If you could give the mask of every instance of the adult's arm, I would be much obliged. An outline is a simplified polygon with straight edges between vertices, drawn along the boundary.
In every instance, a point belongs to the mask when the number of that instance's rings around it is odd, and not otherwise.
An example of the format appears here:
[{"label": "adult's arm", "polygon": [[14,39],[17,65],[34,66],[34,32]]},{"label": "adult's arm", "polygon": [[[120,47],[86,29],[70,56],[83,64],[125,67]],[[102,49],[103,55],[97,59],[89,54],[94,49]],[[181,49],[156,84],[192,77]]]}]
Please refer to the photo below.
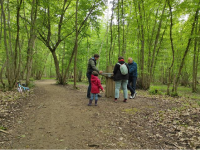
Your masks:
[{"label": "adult's arm", "polygon": [[92,60],[89,61],[89,62],[93,70],[98,72],[99,74],[99,71],[95,65],[94,61]]},{"label": "adult's arm", "polygon": [[119,68],[119,65],[117,63],[114,68],[114,72],[113,70],[114,76],[116,74]]},{"label": "adult's arm", "polygon": [[128,73],[130,73],[130,69],[127,63],[126,65],[128,69]]},{"label": "adult's arm", "polygon": [[131,75],[134,71],[134,67],[135,66],[131,65],[129,67],[129,72]]}]

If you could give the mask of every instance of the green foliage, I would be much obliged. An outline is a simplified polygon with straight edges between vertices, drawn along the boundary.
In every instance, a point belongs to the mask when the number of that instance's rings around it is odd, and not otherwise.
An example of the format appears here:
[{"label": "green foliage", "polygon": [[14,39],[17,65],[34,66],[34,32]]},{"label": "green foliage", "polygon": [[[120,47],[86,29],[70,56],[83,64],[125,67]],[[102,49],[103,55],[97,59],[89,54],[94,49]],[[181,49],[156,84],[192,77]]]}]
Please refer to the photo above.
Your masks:
[{"label": "green foliage", "polygon": [[197,101],[197,103],[200,107],[200,101]]},{"label": "green foliage", "polygon": [[170,95],[173,97],[178,97],[179,96],[177,92],[172,92]]},{"label": "green foliage", "polygon": [[163,95],[163,94],[160,90],[160,89],[155,87],[151,87],[149,90],[149,94],[154,95]]},{"label": "green foliage", "polygon": [[4,126],[0,126],[0,129],[2,130],[6,130],[8,129]]}]

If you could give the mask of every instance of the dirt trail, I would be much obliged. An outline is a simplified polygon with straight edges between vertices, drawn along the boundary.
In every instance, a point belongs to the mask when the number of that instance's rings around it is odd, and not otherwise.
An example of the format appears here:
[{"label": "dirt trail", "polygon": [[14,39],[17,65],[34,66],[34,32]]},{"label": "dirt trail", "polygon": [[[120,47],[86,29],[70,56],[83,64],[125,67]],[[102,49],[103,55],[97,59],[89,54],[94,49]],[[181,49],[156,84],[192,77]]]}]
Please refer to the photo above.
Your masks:
[{"label": "dirt trail", "polygon": [[128,103],[122,103],[122,100],[117,103],[113,103],[112,99],[104,98],[100,98],[97,106],[87,107],[88,99],[86,98],[86,94],[87,85],[80,85],[80,90],[73,90],[71,86],[60,86],[55,84],[56,80],[45,80],[43,81],[37,81],[35,91],[34,89],[35,98],[23,107],[22,116],[18,118],[12,129],[8,129],[10,133],[8,142],[3,144],[2,148],[11,148],[15,149],[24,148],[40,149],[44,148],[49,149],[78,148],[76,149],[97,148],[160,148],[158,143],[155,138],[148,142],[147,129],[149,134],[156,134],[152,130],[146,123],[146,116],[151,115],[152,113],[164,108],[167,109],[167,103],[161,102],[151,99],[144,98],[139,96],[133,100],[129,100]]}]

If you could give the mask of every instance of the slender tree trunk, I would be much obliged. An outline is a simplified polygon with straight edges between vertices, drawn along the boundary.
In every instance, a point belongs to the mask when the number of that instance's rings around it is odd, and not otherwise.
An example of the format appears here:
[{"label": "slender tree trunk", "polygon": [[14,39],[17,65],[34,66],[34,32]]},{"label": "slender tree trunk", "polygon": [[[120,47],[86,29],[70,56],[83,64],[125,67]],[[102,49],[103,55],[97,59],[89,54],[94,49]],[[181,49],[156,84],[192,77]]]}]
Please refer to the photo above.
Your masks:
[{"label": "slender tree trunk", "polygon": [[118,0],[118,43],[119,51],[118,56],[122,55],[121,54],[120,45],[120,0]]},{"label": "slender tree trunk", "polygon": [[145,90],[146,88],[146,84],[144,78],[145,78],[144,71],[144,47],[145,43],[144,34],[144,26],[142,22],[143,22],[143,18],[141,9],[140,4],[139,2],[138,6],[139,10],[139,14],[141,25],[140,30],[141,28],[141,45],[140,56],[141,60],[140,58],[141,62],[140,60],[141,65],[140,63],[141,75],[142,86]]},{"label": "slender tree trunk", "polygon": [[174,49],[173,40],[172,33],[173,23],[172,8],[170,2],[170,0],[168,0],[168,2],[170,13],[170,35],[171,47],[173,56],[171,66],[169,67],[168,82],[167,91],[167,95],[170,95],[169,88],[170,88],[171,80],[171,70],[174,64]]},{"label": "slender tree trunk", "polygon": [[62,78],[64,75],[64,64],[65,52],[65,40],[64,42],[63,54],[62,59]]},{"label": "slender tree trunk", "polygon": [[166,5],[166,1],[165,4],[163,8],[161,17],[159,22],[158,31],[157,32],[155,41],[154,46],[153,53],[151,58],[152,58],[151,64],[150,75],[150,80],[149,81],[151,82],[153,74],[154,63],[157,46],[159,39],[160,35],[160,31],[162,26],[163,17]]},{"label": "slender tree trunk", "polygon": [[149,40],[149,46],[148,59],[148,72],[150,72],[151,67],[150,69],[151,64],[150,66],[151,62],[151,49],[152,51],[151,47],[152,49],[153,38],[155,33],[155,29],[157,24],[157,19],[159,8],[158,8],[156,12],[156,15],[154,24],[151,36]]},{"label": "slender tree trunk", "polygon": [[20,27],[19,22],[20,12],[22,1],[23,0],[20,0],[20,3],[18,0],[17,13],[17,18],[16,16],[17,24],[17,34],[15,46],[15,50],[14,61],[14,68],[15,80],[14,84],[15,84],[18,77],[18,72],[19,72],[17,64],[18,53],[19,43],[19,37]]},{"label": "slender tree trunk", "polygon": [[[157,50],[154,64],[153,67],[154,65],[153,70],[152,76],[153,75],[154,76],[155,69],[157,62],[158,56],[160,51],[161,45],[163,41],[163,38],[165,34],[166,29],[165,29],[162,34],[162,36],[159,43],[159,48]],[[166,23],[166,25],[167,25],[167,24]]]},{"label": "slender tree trunk", "polygon": [[60,74],[59,63],[57,56],[55,51],[51,51],[53,57],[56,70],[57,80],[58,80],[61,85],[62,83],[62,79]]},{"label": "slender tree trunk", "polygon": [[29,30],[30,34],[28,43],[27,56],[27,69],[26,84],[28,86],[30,82],[30,77],[32,69],[32,60],[34,48],[35,47],[36,33],[35,27],[37,16],[37,4],[38,6],[37,2],[38,4],[37,0],[32,0],[32,4],[31,17],[31,23],[30,32]]},{"label": "slender tree trunk", "polygon": [[[197,70],[196,69],[198,65],[197,60],[197,37],[196,38],[195,36],[194,43],[194,47],[193,62],[193,72],[192,87],[192,92],[196,92],[197,90],[196,84],[197,80],[197,75],[196,77],[197,72],[196,74]],[[198,27],[198,17],[196,23],[195,32],[196,36],[198,35],[197,29]]]},{"label": "slender tree trunk", "polygon": [[[10,23],[10,10],[9,5],[10,1],[8,0],[7,1],[7,7],[8,15],[7,20],[8,32],[9,38],[8,39],[9,43],[10,55],[13,59],[13,60],[10,61],[13,61],[14,60],[13,54],[12,43],[12,37]],[[13,73],[14,75],[14,70]]]},{"label": "slender tree trunk", "polygon": [[125,49],[125,24],[124,11],[124,0],[122,0],[122,16],[123,30],[123,39],[122,52],[122,56],[125,56],[125,52],[126,54]]},{"label": "slender tree trunk", "polygon": [[3,80],[2,73],[3,75],[3,71],[6,66],[7,62],[5,62],[2,67],[0,73],[0,80],[2,84],[3,88],[5,88],[5,84]]},{"label": "slender tree trunk", "polygon": [[76,14],[75,23],[76,31],[75,46],[75,51],[74,66],[74,86],[75,90],[77,87],[76,83],[77,77],[77,65],[76,67],[77,58],[78,44],[78,26],[77,22],[78,18],[78,1],[80,0],[76,0]]},{"label": "slender tree trunk", "polygon": [[113,33],[112,26],[114,14],[114,2],[113,0],[112,12],[110,26],[111,37],[110,41],[111,39],[110,44],[109,57],[109,64],[112,64],[111,59],[111,54],[113,43]]}]

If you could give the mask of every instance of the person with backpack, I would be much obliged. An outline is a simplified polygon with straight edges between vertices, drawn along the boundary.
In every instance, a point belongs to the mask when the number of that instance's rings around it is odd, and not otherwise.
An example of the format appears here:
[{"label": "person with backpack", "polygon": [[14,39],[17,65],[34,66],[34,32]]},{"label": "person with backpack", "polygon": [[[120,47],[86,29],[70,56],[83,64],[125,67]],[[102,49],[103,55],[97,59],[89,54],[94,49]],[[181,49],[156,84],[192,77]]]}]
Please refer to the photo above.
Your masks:
[{"label": "person with backpack", "polygon": [[124,58],[123,57],[119,57],[118,59],[118,63],[115,65],[113,73],[114,74],[115,88],[115,100],[114,100],[116,103],[119,97],[119,94],[121,86],[122,86],[124,98],[124,101],[122,102],[127,102],[128,96],[128,92],[127,88],[129,76],[129,70],[128,63],[127,65],[124,61]]},{"label": "person with backpack", "polygon": [[88,106],[91,106],[92,104],[93,99],[95,99],[95,106],[97,106],[98,98],[98,93],[100,92],[99,88],[100,89],[104,92],[104,90],[101,84],[101,82],[99,78],[98,77],[98,72],[97,71],[93,71],[91,77],[91,95]]},{"label": "person with backpack", "polygon": [[[129,73],[129,77],[128,88],[130,91],[131,92],[130,99],[134,99],[136,96],[137,92],[135,91],[136,89],[137,75],[137,63],[134,62],[132,58],[128,58]],[[132,82],[132,86],[131,84]]]},{"label": "person with backpack", "polygon": [[[95,54],[94,57],[90,58],[88,62],[87,72],[87,76],[89,84],[87,92],[87,98],[90,98],[91,88],[91,75],[93,71],[97,71],[99,74],[103,73],[103,71],[99,71],[96,67],[96,63],[97,65],[96,61],[99,59],[99,55],[97,54]],[[97,96],[102,97],[100,95]]]}]

